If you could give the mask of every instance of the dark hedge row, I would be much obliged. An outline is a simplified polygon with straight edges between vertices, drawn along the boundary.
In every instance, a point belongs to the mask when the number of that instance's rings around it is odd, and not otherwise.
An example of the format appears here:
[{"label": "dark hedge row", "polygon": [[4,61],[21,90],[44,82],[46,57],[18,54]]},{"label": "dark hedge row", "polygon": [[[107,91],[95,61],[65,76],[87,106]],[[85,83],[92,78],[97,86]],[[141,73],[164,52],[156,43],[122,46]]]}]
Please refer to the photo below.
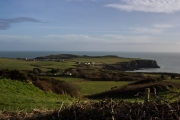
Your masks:
[{"label": "dark hedge row", "polygon": [[180,104],[179,102],[169,103],[159,103],[152,101],[153,102],[141,103],[136,102],[116,101],[116,102],[112,100],[103,100],[105,101],[100,101],[95,103],[91,102],[84,103],[78,102],[77,102],[70,106],[63,106],[58,110],[46,111],[42,111],[34,110],[30,113],[22,113],[24,112],[18,113],[11,113],[5,112],[2,114],[0,114],[1,120],[7,120],[5,119],[14,120],[179,120],[180,116]]}]

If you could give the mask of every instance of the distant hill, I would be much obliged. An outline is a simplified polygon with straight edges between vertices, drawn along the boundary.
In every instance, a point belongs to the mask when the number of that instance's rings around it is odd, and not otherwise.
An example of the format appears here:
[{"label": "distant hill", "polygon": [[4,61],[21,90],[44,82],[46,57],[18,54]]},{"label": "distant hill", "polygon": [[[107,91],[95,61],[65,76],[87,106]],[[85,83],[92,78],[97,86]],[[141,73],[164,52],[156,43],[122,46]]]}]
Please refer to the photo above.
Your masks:
[{"label": "distant hill", "polygon": [[34,58],[36,59],[67,59],[76,58],[83,57],[79,55],[67,54],[59,54],[57,55],[51,55],[38,57]]},{"label": "distant hill", "polygon": [[99,56],[94,56],[80,55],[66,54],[61,54],[55,55],[51,54],[53,55],[43,56],[42,56],[34,58],[35,59],[66,59],[79,58],[93,58],[106,57],[118,58],[118,56],[114,55]]}]

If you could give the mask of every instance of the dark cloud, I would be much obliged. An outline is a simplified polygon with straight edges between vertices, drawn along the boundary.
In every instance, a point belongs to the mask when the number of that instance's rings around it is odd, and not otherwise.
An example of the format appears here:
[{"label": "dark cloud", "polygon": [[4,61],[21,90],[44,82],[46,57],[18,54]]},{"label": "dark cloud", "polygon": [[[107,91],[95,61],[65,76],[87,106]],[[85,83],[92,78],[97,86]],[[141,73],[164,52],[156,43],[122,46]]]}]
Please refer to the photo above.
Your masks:
[{"label": "dark cloud", "polygon": [[2,21],[4,21],[8,23],[13,23],[26,22],[42,22],[40,21],[32,18],[24,17],[18,17],[20,18],[8,19],[0,19]]},{"label": "dark cloud", "polygon": [[9,26],[13,23],[27,22],[41,23],[46,23],[39,20],[31,18],[25,17],[18,17],[20,18],[6,19],[0,19],[0,29],[2,30],[6,30],[6,29],[11,27]]},{"label": "dark cloud", "polygon": [[0,28],[1,30],[5,30],[10,27],[10,24],[5,22],[1,22],[0,20]]}]

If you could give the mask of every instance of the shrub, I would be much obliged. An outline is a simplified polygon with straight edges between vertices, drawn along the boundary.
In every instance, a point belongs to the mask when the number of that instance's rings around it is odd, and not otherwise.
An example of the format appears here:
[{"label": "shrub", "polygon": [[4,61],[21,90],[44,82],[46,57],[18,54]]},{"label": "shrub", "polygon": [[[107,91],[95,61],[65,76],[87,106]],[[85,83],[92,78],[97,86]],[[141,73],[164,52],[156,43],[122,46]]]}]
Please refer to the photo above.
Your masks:
[{"label": "shrub", "polygon": [[53,74],[54,74],[58,72],[60,70],[53,68],[51,70],[52,75]]},{"label": "shrub", "polygon": [[34,81],[39,80],[39,77],[37,75],[30,73],[27,74],[30,79],[30,80]]},{"label": "shrub", "polygon": [[30,79],[25,72],[24,72],[17,70],[14,70],[10,71],[10,76],[13,81],[14,79],[17,80],[25,81]]},{"label": "shrub", "polygon": [[33,71],[36,70],[40,73],[43,71],[39,68],[33,68]]},{"label": "shrub", "polygon": [[171,75],[171,79],[175,79],[176,76],[173,74]]},{"label": "shrub", "polygon": [[40,79],[36,81],[33,81],[33,84],[37,87],[45,91],[49,92],[53,92],[57,94],[67,94],[73,97],[73,96],[75,97],[79,97],[81,96],[78,88],[75,84],[65,82],[65,81],[56,80],[51,78],[44,77],[40,77],[42,78],[38,78]]}]

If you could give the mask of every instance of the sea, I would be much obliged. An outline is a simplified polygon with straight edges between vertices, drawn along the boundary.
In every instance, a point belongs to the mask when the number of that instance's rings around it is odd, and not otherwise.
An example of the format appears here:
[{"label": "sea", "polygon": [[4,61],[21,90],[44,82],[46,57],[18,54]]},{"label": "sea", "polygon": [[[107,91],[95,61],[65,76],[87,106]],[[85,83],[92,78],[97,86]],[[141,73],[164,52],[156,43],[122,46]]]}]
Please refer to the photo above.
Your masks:
[{"label": "sea", "polygon": [[0,57],[13,58],[25,58],[32,59],[37,57],[49,55],[64,54],[84,55],[93,56],[97,56],[112,55],[116,55],[120,57],[133,58],[140,58],[145,59],[156,60],[158,65],[161,67],[159,68],[137,70],[136,72],[159,72],[176,73],[180,73],[180,53],[170,52],[118,52],[96,51],[0,51]]}]

